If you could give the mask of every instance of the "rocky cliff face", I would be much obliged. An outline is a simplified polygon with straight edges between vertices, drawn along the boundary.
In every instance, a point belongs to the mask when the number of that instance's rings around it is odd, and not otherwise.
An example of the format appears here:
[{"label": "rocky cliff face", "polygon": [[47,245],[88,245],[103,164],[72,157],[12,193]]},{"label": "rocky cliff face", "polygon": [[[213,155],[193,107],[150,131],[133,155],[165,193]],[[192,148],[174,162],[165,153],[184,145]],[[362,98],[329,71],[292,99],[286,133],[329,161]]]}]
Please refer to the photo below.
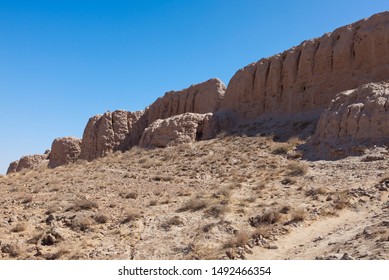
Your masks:
[{"label": "rocky cliff face", "polygon": [[310,142],[313,147],[312,152],[317,158],[330,158],[358,153],[364,146],[369,146],[389,143],[389,82],[370,83],[353,90],[349,90],[338,94],[327,109],[323,113],[318,123],[317,128]]},{"label": "rocky cliff face", "polygon": [[90,118],[83,134],[81,149],[80,159],[91,160],[104,156],[108,153],[120,150],[124,150],[134,145],[138,142],[143,130],[142,125],[144,117],[144,111],[133,112],[129,112],[122,110],[118,110],[113,112],[107,112],[102,115],[98,115]]},{"label": "rocky cliff face", "polygon": [[229,84],[221,106],[222,110],[236,113],[242,119],[252,119],[262,116],[270,115],[274,116],[285,115],[297,116],[301,115],[306,118],[317,118],[335,96],[339,92],[357,87],[364,84],[388,79],[389,67],[389,12],[385,12],[338,29],[319,38],[306,41],[300,45],[282,53],[256,62],[240,70],[234,75]]},{"label": "rocky cliff face", "polygon": [[218,109],[224,95],[225,85],[218,79],[212,79],[203,83],[197,84],[180,91],[173,91],[166,93],[163,97],[159,98],[144,111],[134,112],[136,113],[119,110],[90,118],[83,135],[80,159],[92,160],[118,150],[124,151],[138,144],[144,130],[155,121],[160,119],[164,119],[189,112],[202,114],[212,112]]},{"label": "rocky cliff face", "polygon": [[149,107],[147,111],[148,117],[148,125],[159,119],[165,119],[169,117],[186,113],[194,113],[203,114],[217,111],[218,110],[223,99],[226,88],[223,82],[218,79],[212,79],[199,84],[193,85],[186,89],[179,91],[175,91],[167,92],[164,96],[159,98],[151,105]]},{"label": "rocky cliff face", "polygon": [[212,117],[212,113],[204,114],[186,113],[184,114],[178,115],[165,119],[158,119],[146,128],[142,135],[139,145],[140,147],[148,149],[159,148],[164,148],[170,146],[175,146],[180,144],[189,143],[203,139],[204,132],[207,132],[209,121]]},{"label": "rocky cliff face", "polygon": [[64,137],[62,138],[58,138],[54,140],[52,144],[49,162],[48,167],[52,168],[74,162],[78,159],[81,151],[81,140],[76,138],[70,137]]},{"label": "rocky cliff face", "polygon": [[42,154],[44,155],[38,154],[34,154],[36,155],[29,155],[21,157],[19,160],[10,163],[9,167],[7,171],[7,175],[11,173],[19,172],[23,170],[24,169],[33,169],[37,167],[44,162],[49,158],[49,154]]}]

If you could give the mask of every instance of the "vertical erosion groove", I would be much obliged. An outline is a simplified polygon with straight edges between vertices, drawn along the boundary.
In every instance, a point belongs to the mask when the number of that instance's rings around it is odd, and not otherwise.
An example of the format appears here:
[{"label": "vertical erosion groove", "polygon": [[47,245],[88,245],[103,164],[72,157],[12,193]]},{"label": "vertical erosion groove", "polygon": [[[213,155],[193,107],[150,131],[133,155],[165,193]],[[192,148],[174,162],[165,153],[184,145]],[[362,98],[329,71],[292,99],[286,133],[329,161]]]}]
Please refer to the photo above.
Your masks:
[{"label": "vertical erosion groove", "polygon": [[315,74],[316,60],[316,55],[320,46],[320,41],[318,40],[317,39],[312,60],[311,70],[312,74],[312,76],[313,78]]},{"label": "vertical erosion groove", "polygon": [[300,47],[298,54],[297,53],[297,57],[296,62],[297,60],[295,72],[294,81],[295,82],[297,81],[298,73],[300,62],[302,50]]},{"label": "vertical erosion groove", "polygon": [[263,113],[267,112],[266,111],[267,94],[268,81],[269,77],[270,70],[271,64],[271,60],[268,60],[268,64],[266,70],[265,78],[264,83],[264,90],[263,109]]}]

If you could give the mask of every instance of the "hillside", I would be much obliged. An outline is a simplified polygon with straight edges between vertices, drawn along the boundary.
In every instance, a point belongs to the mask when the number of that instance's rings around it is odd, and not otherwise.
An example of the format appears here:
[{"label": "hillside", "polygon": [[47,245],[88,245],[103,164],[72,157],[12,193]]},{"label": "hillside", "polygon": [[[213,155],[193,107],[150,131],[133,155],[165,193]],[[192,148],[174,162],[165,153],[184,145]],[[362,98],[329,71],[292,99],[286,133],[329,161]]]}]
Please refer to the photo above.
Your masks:
[{"label": "hillside", "polygon": [[210,140],[150,151],[136,148],[124,153],[118,152],[92,162],[81,161],[51,170],[43,166],[34,171],[28,170],[0,178],[0,202],[2,206],[0,217],[1,259],[241,259],[294,259],[341,258],[344,254],[357,259],[389,259],[389,201],[388,197],[389,177],[384,174],[389,168],[389,149],[379,148],[369,150],[364,157],[351,157],[336,161],[306,161],[300,159],[301,154],[293,149],[302,143],[295,137],[288,142],[274,142],[271,137],[230,135]]}]

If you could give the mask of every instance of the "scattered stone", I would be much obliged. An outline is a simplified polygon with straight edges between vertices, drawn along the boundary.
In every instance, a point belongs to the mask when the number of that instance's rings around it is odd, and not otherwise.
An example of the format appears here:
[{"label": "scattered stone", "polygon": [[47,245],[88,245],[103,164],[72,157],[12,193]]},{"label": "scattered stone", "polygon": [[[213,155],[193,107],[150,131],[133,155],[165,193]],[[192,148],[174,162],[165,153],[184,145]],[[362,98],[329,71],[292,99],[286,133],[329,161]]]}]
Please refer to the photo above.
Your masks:
[{"label": "scattered stone", "polygon": [[46,246],[51,246],[55,244],[56,243],[56,239],[52,234],[48,234],[46,235],[42,238],[41,245]]},{"label": "scattered stone", "polygon": [[313,242],[317,242],[323,240],[323,237],[321,236],[316,237],[313,241]]},{"label": "scattered stone", "polygon": [[349,255],[347,254],[349,253],[346,253],[342,256],[341,260],[354,260],[354,258]]}]

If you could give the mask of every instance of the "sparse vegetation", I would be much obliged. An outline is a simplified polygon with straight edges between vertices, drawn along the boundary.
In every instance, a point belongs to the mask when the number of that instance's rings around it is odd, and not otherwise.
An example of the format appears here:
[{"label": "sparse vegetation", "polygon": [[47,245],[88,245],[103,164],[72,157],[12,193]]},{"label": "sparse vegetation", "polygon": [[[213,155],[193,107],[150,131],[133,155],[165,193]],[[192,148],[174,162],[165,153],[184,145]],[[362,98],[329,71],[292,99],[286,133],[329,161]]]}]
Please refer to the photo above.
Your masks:
[{"label": "sparse vegetation", "polygon": [[300,163],[290,163],[287,168],[288,168],[288,175],[291,176],[300,176],[304,175],[308,172],[308,168],[306,164]]},{"label": "sparse vegetation", "polygon": [[18,223],[12,228],[12,232],[18,233],[21,232],[25,231],[27,227],[27,224],[24,222],[20,222]]},{"label": "sparse vegetation", "polygon": [[138,197],[138,193],[136,192],[130,192],[126,194],[125,197],[125,198],[130,199],[137,199]]},{"label": "sparse vegetation", "polygon": [[235,236],[226,242],[225,242],[223,247],[225,248],[229,248],[242,247],[247,243],[250,238],[250,236],[248,232],[244,230],[240,231],[239,231],[236,236]]},{"label": "sparse vegetation", "polygon": [[198,198],[193,198],[188,201],[180,208],[177,211],[179,212],[190,211],[194,212],[199,211],[209,206],[209,201],[204,199]]},{"label": "sparse vegetation", "polygon": [[[162,252],[171,259],[240,258],[252,251],[254,257],[258,250],[257,246],[276,249],[278,242],[309,227],[314,231],[316,224],[355,212],[346,210],[355,207],[362,219],[367,219],[365,208],[380,203],[384,207],[385,200],[379,201],[378,197],[386,197],[384,175],[373,177],[376,172],[382,173],[384,161],[364,162],[357,159],[347,159],[345,166],[342,162],[309,162],[298,160],[288,157],[295,152],[289,150],[286,157],[272,154],[272,149],[279,144],[293,147],[292,143],[275,143],[270,139],[262,137],[243,137],[231,135],[219,140],[204,141],[189,145],[151,151],[130,151],[91,162],[84,162],[49,170],[30,171],[25,175],[17,174],[0,178],[0,204],[8,206],[0,216],[0,220],[4,221],[0,229],[1,236],[7,237],[1,245],[5,249],[0,254],[4,258],[51,259],[126,258],[130,255],[136,258],[156,257],[157,252],[149,249],[159,245],[158,254]],[[368,237],[373,241],[386,242],[388,233],[379,235],[374,239],[376,228]],[[17,238],[19,247],[14,251],[3,245],[12,244],[12,238]],[[356,174],[359,165],[366,167],[356,180],[351,174]],[[310,238],[305,247],[299,248],[302,252],[310,247]],[[326,245],[332,237],[326,235]]]},{"label": "sparse vegetation", "polygon": [[269,224],[269,225],[277,223],[281,218],[280,211],[276,209],[267,209],[263,214],[259,215],[256,216],[249,219],[250,225],[254,227],[257,227],[263,224]]},{"label": "sparse vegetation", "polygon": [[141,215],[138,211],[134,210],[128,210],[125,215],[121,222],[123,224],[129,223],[138,219],[142,216]]}]

